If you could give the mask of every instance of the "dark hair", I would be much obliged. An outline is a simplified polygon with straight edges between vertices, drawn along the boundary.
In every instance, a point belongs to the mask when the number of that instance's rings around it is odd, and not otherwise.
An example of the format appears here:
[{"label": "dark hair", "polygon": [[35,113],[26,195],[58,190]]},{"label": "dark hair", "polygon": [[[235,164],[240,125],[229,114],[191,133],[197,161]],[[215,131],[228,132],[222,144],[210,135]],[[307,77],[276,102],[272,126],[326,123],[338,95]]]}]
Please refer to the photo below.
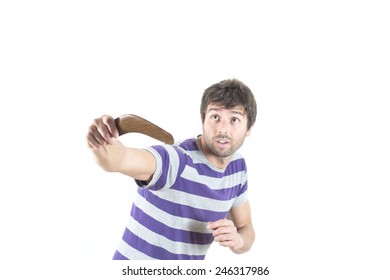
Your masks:
[{"label": "dark hair", "polygon": [[257,110],[257,106],[255,98],[250,89],[242,82],[236,79],[227,79],[229,80],[224,80],[211,86],[204,91],[202,99],[200,108],[202,123],[204,122],[205,118],[206,110],[209,104],[214,104],[220,106],[226,109],[230,109],[240,105],[243,108],[244,112],[247,116],[248,121],[247,128],[248,130],[252,127],[256,120]]}]

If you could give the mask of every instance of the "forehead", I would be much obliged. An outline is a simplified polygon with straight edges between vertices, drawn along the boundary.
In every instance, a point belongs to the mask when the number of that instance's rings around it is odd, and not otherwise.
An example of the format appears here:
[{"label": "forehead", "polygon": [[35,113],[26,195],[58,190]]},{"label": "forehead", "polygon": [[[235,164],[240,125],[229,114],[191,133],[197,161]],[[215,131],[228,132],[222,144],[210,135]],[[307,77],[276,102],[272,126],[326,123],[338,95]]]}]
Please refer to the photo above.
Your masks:
[{"label": "forehead", "polygon": [[243,107],[241,106],[237,106],[229,108],[226,108],[217,104],[211,104],[207,106],[206,113],[215,112],[225,112],[233,114],[245,115],[245,111]]}]

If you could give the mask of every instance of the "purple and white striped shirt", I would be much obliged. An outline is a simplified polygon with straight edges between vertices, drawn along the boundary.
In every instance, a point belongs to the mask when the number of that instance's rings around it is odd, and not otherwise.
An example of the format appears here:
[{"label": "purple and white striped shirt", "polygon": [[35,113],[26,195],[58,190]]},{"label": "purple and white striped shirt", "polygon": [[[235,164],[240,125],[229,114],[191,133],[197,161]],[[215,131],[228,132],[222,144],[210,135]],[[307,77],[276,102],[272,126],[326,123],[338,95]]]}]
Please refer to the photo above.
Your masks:
[{"label": "purple and white striped shirt", "polygon": [[113,259],[133,259],[200,260],[204,259],[213,239],[212,233],[207,227],[208,222],[226,218],[230,209],[243,203],[247,200],[247,171],[244,158],[236,152],[225,170],[218,169],[210,164],[199,147],[195,138],[171,145],[160,145],[147,148],[155,157],[157,162],[157,168],[150,182],[136,182],[139,186],[131,211],[129,222]]}]

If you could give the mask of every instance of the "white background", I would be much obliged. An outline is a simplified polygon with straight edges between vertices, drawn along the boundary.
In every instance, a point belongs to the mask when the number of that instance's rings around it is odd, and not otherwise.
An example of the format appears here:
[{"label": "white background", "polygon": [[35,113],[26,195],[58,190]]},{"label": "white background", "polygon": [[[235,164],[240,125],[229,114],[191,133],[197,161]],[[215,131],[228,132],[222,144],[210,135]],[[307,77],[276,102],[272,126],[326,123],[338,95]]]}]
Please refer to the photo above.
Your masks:
[{"label": "white background", "polygon": [[[257,239],[251,251],[243,255],[235,255],[214,243],[206,260],[218,264],[269,266],[274,279],[384,279],[389,276],[390,250],[389,236],[390,138],[389,82],[390,72],[390,11],[383,1],[243,1],[169,1],[2,1],[0,5],[0,90],[1,138],[0,214],[1,222],[0,255],[4,266],[13,268],[21,263],[36,267],[25,275],[41,274],[44,262],[95,262],[108,266],[126,225],[135,186],[132,180],[118,174],[106,173],[97,167],[85,143],[86,132],[93,119],[104,114],[117,115],[135,113],[154,122],[169,131],[178,139],[193,137],[201,132],[199,109],[201,95],[206,87],[227,78],[238,78],[249,86],[257,98],[259,115],[254,129],[241,151],[246,157],[250,175],[251,202]],[[143,135],[122,138],[129,146],[142,147],[157,143]]]}]

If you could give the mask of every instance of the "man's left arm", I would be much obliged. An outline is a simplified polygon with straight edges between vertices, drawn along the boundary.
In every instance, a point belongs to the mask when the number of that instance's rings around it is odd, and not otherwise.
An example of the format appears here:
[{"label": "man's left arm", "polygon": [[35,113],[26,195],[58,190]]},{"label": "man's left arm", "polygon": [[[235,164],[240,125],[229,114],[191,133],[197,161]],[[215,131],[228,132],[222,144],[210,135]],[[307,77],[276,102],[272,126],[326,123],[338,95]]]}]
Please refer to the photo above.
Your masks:
[{"label": "man's left arm", "polygon": [[229,215],[227,219],[222,219],[208,224],[208,228],[213,231],[214,241],[218,242],[222,246],[230,248],[233,252],[239,254],[247,252],[251,247],[254,241],[255,237],[255,232],[252,223],[251,217],[251,213],[249,200],[241,205],[234,207],[230,210]]}]

